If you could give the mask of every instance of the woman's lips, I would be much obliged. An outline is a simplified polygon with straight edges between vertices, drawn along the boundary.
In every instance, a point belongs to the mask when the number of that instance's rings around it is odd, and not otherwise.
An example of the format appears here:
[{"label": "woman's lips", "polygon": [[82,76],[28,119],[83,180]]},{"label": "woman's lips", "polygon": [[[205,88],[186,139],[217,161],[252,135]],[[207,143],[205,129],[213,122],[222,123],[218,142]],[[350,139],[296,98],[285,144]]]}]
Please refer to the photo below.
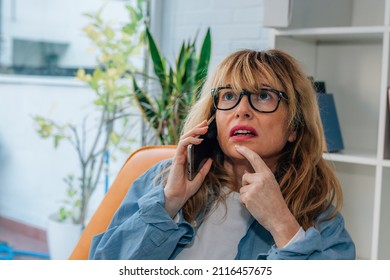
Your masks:
[{"label": "woman's lips", "polygon": [[253,127],[242,125],[236,125],[231,129],[229,134],[232,139],[237,140],[244,140],[252,138],[257,136],[258,135],[256,131]]}]

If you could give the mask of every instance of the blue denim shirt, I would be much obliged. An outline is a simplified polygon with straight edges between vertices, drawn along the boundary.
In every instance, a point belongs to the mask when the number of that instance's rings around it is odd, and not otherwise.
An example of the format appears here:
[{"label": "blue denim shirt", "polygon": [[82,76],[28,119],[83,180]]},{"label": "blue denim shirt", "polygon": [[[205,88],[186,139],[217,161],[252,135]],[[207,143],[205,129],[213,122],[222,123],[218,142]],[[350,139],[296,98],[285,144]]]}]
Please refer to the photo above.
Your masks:
[{"label": "blue denim shirt", "polygon": [[[158,174],[170,164],[170,159],[159,163],[147,171],[135,181],[118,209],[106,231],[95,236],[92,241],[89,257],[91,259],[134,259],[138,260],[151,259],[174,259],[186,245],[193,241],[196,228],[184,220],[181,212],[179,212],[179,222],[174,222],[164,209],[164,197],[163,186],[159,184],[155,185],[154,180]],[[245,260],[254,259],[355,259],[355,246],[344,226],[344,221],[340,213],[328,221],[319,221],[327,214],[325,213],[317,219],[317,226],[307,229],[303,238],[283,248],[277,248],[271,234],[252,217],[245,235],[240,241],[238,247],[238,252],[235,259]]]}]

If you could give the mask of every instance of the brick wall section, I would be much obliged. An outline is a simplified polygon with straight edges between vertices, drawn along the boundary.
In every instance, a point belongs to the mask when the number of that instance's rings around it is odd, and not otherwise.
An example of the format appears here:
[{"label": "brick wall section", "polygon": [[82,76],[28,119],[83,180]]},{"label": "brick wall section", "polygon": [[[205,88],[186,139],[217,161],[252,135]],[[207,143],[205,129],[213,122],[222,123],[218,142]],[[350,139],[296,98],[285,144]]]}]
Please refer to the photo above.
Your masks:
[{"label": "brick wall section", "polygon": [[0,216],[0,242],[7,242],[8,236],[6,235],[10,233],[22,235],[25,237],[31,238],[35,240],[40,240],[38,241],[47,242],[47,238],[45,230],[38,228],[34,226],[30,225],[14,220]]}]

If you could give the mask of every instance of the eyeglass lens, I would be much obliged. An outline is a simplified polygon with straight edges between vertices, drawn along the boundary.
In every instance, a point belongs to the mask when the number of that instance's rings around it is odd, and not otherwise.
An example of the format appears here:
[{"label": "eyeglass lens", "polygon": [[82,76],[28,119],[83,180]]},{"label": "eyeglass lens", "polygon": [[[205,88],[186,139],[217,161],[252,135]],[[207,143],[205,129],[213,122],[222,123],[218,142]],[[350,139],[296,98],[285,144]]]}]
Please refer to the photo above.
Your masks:
[{"label": "eyeglass lens", "polygon": [[258,91],[254,93],[244,90],[240,92],[234,90],[229,88],[218,89],[216,96],[216,104],[217,109],[224,110],[229,110],[234,108],[240,102],[244,94],[249,98],[249,102],[252,107],[256,110],[263,112],[270,112],[275,111],[277,107],[280,100],[279,94],[275,92],[268,88],[263,88]]}]

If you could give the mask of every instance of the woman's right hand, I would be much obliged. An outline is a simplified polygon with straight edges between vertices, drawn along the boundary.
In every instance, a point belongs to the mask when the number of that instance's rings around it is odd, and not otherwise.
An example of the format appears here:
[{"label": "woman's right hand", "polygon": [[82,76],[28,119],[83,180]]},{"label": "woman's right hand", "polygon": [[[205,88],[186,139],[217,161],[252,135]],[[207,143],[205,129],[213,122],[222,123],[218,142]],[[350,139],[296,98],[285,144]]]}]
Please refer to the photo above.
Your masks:
[{"label": "woman's right hand", "polygon": [[168,176],[167,183],[164,189],[165,201],[165,208],[169,215],[173,218],[183,206],[189,198],[195,194],[199,189],[203,182],[211,167],[212,159],[209,158],[192,181],[188,180],[186,171],[187,165],[187,149],[190,144],[196,145],[201,143],[202,139],[196,137],[204,134],[208,131],[207,121],[202,122],[181,137],[174,155],[170,172]]}]

